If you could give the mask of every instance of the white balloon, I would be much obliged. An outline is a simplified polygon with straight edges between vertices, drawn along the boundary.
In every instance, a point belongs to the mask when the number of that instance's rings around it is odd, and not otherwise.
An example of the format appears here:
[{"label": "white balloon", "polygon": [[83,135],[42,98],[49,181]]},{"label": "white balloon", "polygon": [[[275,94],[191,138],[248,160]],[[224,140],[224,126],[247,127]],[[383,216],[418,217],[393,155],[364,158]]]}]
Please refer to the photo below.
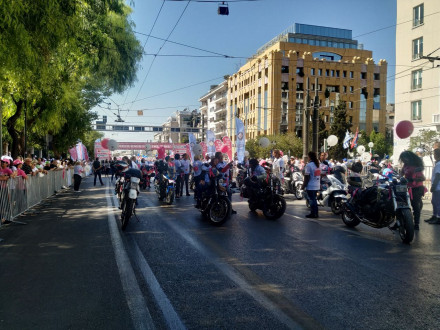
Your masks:
[{"label": "white balloon", "polygon": [[202,153],[203,149],[201,145],[199,144],[194,144],[194,147],[193,145],[192,149],[194,156],[200,156]]},{"label": "white balloon", "polygon": [[364,162],[367,162],[371,160],[371,154],[368,152],[363,152],[361,156],[361,160]]},{"label": "white balloon", "polygon": [[267,137],[263,137],[259,139],[259,145],[264,148],[268,147],[270,145],[270,141]]},{"label": "white balloon", "polygon": [[374,147],[374,143],[373,142],[369,142],[368,145],[369,148],[373,148]]},{"label": "white balloon", "polygon": [[334,135],[330,135],[327,139],[328,146],[333,147],[331,146],[335,146],[338,142],[338,137]]},{"label": "white balloon", "polygon": [[358,154],[360,154],[360,155],[364,153],[365,151],[365,147],[363,145],[359,145],[361,146],[358,146],[356,150],[357,150]]},{"label": "white balloon", "polygon": [[118,142],[112,139],[108,141],[107,146],[109,150],[114,151],[117,149],[118,149]]},{"label": "white balloon", "polygon": [[249,157],[249,153],[246,149],[244,152],[244,156],[247,157]]},{"label": "white balloon", "polygon": [[145,146],[145,150],[148,152],[152,150],[152,146],[150,144],[146,144]]}]

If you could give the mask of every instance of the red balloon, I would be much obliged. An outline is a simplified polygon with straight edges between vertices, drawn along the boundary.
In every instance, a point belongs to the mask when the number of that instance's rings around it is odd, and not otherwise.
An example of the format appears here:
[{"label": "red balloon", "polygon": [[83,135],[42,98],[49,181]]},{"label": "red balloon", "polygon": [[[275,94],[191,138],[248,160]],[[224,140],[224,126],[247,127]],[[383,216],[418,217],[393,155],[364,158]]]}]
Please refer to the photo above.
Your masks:
[{"label": "red balloon", "polygon": [[414,127],[412,122],[407,120],[402,120],[404,121],[400,121],[395,127],[395,130],[396,134],[400,139],[404,139],[409,137],[413,133]]},{"label": "red balloon", "polygon": [[230,148],[226,145],[223,145],[221,149],[221,152],[224,153],[228,153],[229,149]]},{"label": "red balloon", "polygon": [[109,139],[107,138],[103,138],[105,139],[101,140],[101,145],[104,149],[108,149],[108,145]]}]

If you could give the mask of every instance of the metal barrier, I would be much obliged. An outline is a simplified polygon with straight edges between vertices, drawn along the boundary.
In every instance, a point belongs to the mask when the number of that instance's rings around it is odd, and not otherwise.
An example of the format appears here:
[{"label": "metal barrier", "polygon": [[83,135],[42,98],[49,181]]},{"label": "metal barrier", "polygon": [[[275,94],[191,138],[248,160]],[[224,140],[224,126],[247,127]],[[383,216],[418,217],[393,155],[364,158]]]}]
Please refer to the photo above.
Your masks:
[{"label": "metal barrier", "polygon": [[44,175],[39,173],[35,176],[30,176],[26,179],[19,177],[11,178],[6,181],[0,181],[0,225],[5,222],[21,222],[13,220],[18,216],[43,200],[53,195],[62,189],[72,185],[73,169],[64,169],[62,170],[51,171]]}]

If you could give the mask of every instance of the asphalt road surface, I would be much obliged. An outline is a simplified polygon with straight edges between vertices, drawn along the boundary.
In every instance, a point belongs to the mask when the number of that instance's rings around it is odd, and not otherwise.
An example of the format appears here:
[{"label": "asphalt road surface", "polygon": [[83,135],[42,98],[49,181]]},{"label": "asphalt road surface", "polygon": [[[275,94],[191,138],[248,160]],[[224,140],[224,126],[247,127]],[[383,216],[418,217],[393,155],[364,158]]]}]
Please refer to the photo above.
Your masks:
[{"label": "asphalt road surface", "polygon": [[[422,223],[411,245],[402,244],[399,236],[386,229],[375,229],[362,225],[352,229],[346,227],[340,217],[332,215],[329,209],[320,208],[320,219],[306,219],[307,210],[304,201],[298,201],[291,195],[286,196],[288,207],[285,215],[276,221],[266,220],[260,211],[250,213],[245,200],[241,200],[237,193],[233,198],[233,207],[239,212],[221,227],[211,226],[193,206],[193,197],[184,196],[170,206],[158,201],[153,189],[141,193],[137,210],[138,219],[132,218],[125,232],[121,232],[117,204],[109,178],[104,187],[93,187],[91,178],[83,181],[81,194],[66,190],[49,199],[18,219],[28,225],[12,224],[0,227],[0,329],[294,329],[438,329],[440,322],[440,226]],[[424,210],[424,218],[431,216],[429,210]]]}]

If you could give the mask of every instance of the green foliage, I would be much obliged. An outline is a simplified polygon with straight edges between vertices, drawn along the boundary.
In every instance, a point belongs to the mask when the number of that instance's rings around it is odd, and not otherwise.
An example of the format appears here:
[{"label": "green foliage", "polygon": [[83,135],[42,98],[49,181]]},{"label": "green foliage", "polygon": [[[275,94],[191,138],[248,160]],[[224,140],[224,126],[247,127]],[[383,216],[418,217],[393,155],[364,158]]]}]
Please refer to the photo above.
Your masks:
[{"label": "green foliage", "polygon": [[54,136],[54,148],[61,150],[66,149],[90,130],[94,115],[89,112],[103,97],[115,92],[120,93],[135,82],[137,65],[142,55],[142,49],[132,30],[132,24],[129,20],[130,9],[123,0],[33,1],[18,0],[14,1],[0,0],[0,84],[1,90],[0,99],[3,103],[3,120],[6,124],[13,156],[23,153],[25,114],[26,118],[28,146],[45,145],[42,141],[47,133]]},{"label": "green foliage", "polygon": [[322,114],[319,114],[318,131],[318,149],[320,150],[324,143],[324,140],[327,139],[329,135],[327,127]]},{"label": "green foliage", "polygon": [[301,157],[302,155],[302,140],[295,135],[295,134],[291,132],[289,133],[269,136],[265,136],[270,140],[271,144],[265,148],[260,147],[258,142],[262,135],[255,139],[251,139],[246,142],[246,149],[249,153],[251,158],[270,158],[272,149],[280,149],[285,155],[289,155],[289,150],[291,155]]},{"label": "green foliage", "polygon": [[[392,151],[393,146],[388,143],[385,137],[382,133],[377,133],[373,130],[370,135],[369,140],[374,143],[372,150],[373,155],[376,154],[380,156],[378,157],[384,158],[385,155],[389,155]],[[369,144],[365,145],[367,151],[369,151],[369,149],[368,145]]]},{"label": "green foliage", "polygon": [[334,114],[334,120],[330,128],[329,135],[335,135],[338,139],[338,143],[334,146],[329,148],[329,158],[336,160],[341,160],[347,156],[347,149],[343,149],[343,143],[347,129],[349,132],[352,125],[348,120],[347,122],[346,103],[342,100],[335,109]]},{"label": "green foliage", "polygon": [[409,150],[413,150],[420,147],[421,148],[425,150],[425,151],[428,155],[432,155],[433,147],[435,142],[440,141],[440,135],[437,131],[431,130],[423,130],[423,129],[418,132],[417,136],[414,136],[410,137],[410,139]]}]

